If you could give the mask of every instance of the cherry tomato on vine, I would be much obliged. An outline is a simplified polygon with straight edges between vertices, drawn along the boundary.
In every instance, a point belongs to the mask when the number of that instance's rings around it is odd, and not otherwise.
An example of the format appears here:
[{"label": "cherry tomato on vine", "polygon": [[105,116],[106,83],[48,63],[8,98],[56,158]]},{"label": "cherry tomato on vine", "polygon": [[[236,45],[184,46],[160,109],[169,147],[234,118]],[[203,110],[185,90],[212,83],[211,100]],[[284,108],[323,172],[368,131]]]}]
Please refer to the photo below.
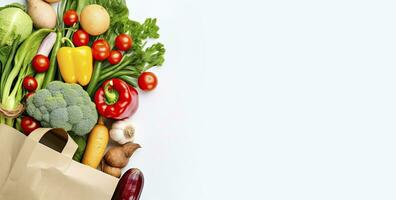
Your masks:
[{"label": "cherry tomato on vine", "polygon": [[151,91],[155,89],[158,83],[158,82],[157,78],[155,74],[151,72],[144,72],[139,76],[138,81],[139,88],[144,91]]},{"label": "cherry tomato on vine", "polygon": [[65,25],[69,26],[73,26],[74,24],[78,22],[78,15],[76,11],[74,10],[68,10],[64,15],[63,20]]},{"label": "cherry tomato on vine", "polygon": [[122,51],[126,51],[130,49],[132,46],[133,41],[131,37],[127,34],[121,34],[117,36],[115,40],[115,45],[118,49]]},{"label": "cherry tomato on vine", "polygon": [[113,65],[115,65],[119,63],[122,59],[123,57],[122,53],[118,50],[113,50],[110,52],[110,56],[108,58],[108,62]]},{"label": "cherry tomato on vine", "polygon": [[110,54],[110,47],[107,41],[103,39],[99,39],[95,41],[92,46],[92,50],[93,56],[95,60],[102,61],[108,58]]},{"label": "cherry tomato on vine", "polygon": [[79,47],[80,46],[87,46],[90,40],[90,38],[89,34],[85,31],[81,29],[77,30],[73,35],[72,40],[74,45]]},{"label": "cherry tomato on vine", "polygon": [[41,126],[38,121],[37,121],[31,117],[27,116],[24,116],[21,121],[21,126],[23,131],[25,135],[28,135],[33,131]]},{"label": "cherry tomato on vine", "polygon": [[34,69],[37,73],[42,73],[47,71],[49,67],[50,63],[50,61],[47,56],[41,55],[39,54],[34,57],[32,61],[32,65]]},{"label": "cherry tomato on vine", "polygon": [[38,86],[37,80],[32,76],[26,76],[23,80],[23,86],[27,91],[31,92],[36,90]]}]

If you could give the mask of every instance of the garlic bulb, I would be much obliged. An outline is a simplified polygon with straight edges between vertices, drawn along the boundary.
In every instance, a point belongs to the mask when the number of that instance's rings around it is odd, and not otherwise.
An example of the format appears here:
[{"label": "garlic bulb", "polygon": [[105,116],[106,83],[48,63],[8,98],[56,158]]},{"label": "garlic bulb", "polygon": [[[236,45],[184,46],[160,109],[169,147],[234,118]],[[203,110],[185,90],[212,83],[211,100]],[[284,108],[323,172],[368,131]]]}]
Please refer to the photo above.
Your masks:
[{"label": "garlic bulb", "polygon": [[115,141],[120,144],[124,144],[128,142],[132,142],[134,141],[135,129],[129,120],[130,119],[124,119],[126,120],[122,120],[114,122],[110,131],[110,135],[111,139]]}]

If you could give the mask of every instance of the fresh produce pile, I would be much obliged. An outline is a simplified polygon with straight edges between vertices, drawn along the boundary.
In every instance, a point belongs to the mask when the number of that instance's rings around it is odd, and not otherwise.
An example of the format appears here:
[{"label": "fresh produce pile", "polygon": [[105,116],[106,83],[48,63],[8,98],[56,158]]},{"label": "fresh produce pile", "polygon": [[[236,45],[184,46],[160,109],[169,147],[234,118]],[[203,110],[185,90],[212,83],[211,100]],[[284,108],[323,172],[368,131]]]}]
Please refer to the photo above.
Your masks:
[{"label": "fresh produce pile", "polygon": [[[27,6],[15,3],[0,8],[0,123],[6,124],[19,130],[27,135],[39,127],[64,128],[80,146],[72,159],[116,177],[121,177],[121,172],[136,149],[140,148],[139,144],[134,143],[135,130],[129,118],[138,110],[139,92],[153,91],[157,85],[157,76],[147,70],[164,64],[165,45],[155,41],[159,37],[157,19],[148,18],[142,23],[129,19],[129,12],[125,0],[27,0]],[[124,194],[122,190],[116,192],[115,196],[139,196],[144,177],[138,169],[130,169],[120,181],[130,183],[129,178],[139,183],[134,193]],[[110,138],[120,145],[113,146],[106,152]],[[56,7],[50,4],[56,2]],[[125,187],[121,185],[117,189]]]}]

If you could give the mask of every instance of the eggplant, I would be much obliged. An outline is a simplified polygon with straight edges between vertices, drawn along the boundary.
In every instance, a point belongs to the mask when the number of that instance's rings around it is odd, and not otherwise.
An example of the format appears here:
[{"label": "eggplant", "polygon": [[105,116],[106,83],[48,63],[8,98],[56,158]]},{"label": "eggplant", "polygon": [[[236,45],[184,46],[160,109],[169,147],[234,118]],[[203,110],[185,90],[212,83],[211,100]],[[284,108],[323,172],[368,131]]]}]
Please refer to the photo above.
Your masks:
[{"label": "eggplant", "polygon": [[125,172],[118,183],[118,184],[112,198],[112,200],[139,200],[141,195],[144,184],[144,178],[143,174],[140,170],[136,168],[132,168]]}]

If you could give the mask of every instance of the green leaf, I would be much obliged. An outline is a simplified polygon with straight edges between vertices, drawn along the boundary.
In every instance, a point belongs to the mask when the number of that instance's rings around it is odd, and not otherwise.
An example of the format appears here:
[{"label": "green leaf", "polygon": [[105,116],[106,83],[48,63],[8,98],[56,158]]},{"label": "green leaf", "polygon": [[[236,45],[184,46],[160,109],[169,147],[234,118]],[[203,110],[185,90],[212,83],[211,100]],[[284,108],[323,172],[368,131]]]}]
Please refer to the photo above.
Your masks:
[{"label": "green leaf", "polygon": [[81,162],[83,155],[85,151],[86,145],[87,145],[86,138],[82,136],[79,136],[71,132],[69,132],[69,134],[76,143],[77,143],[78,147],[76,152],[75,153],[73,157],[73,160],[78,161],[76,162]]},{"label": "green leaf", "polygon": [[3,46],[1,47],[0,48],[0,73],[1,75],[3,71],[9,56],[9,54],[12,48],[12,46]]},{"label": "green leaf", "polygon": [[104,7],[108,12],[110,16],[111,20],[111,26],[119,21],[123,21],[123,20],[128,18],[129,14],[129,11],[127,6],[125,0],[96,0],[96,4],[98,4]]},{"label": "green leaf", "polygon": [[164,62],[165,59],[164,58],[165,50],[164,45],[160,43],[157,43],[153,45],[145,50],[144,59],[144,60],[147,64],[147,67],[144,69],[146,70],[154,66],[161,66]]},{"label": "green leaf", "polygon": [[149,38],[154,39],[158,39],[160,35],[159,36],[158,30],[159,32],[159,28],[156,23],[157,21],[157,19],[155,19],[149,18],[145,20],[145,21],[142,25],[142,39],[146,39]]},{"label": "green leaf", "polygon": [[9,45],[7,46],[12,46],[18,36],[22,36],[20,42],[24,40],[32,33],[33,23],[29,15],[24,11],[24,7],[19,4],[13,4],[0,8],[0,46]]},{"label": "green leaf", "polygon": [[87,5],[93,4],[96,2],[93,0],[81,0],[75,1],[77,0],[72,0],[69,4],[70,8],[68,9],[76,9],[77,13],[80,14],[81,12]]}]

